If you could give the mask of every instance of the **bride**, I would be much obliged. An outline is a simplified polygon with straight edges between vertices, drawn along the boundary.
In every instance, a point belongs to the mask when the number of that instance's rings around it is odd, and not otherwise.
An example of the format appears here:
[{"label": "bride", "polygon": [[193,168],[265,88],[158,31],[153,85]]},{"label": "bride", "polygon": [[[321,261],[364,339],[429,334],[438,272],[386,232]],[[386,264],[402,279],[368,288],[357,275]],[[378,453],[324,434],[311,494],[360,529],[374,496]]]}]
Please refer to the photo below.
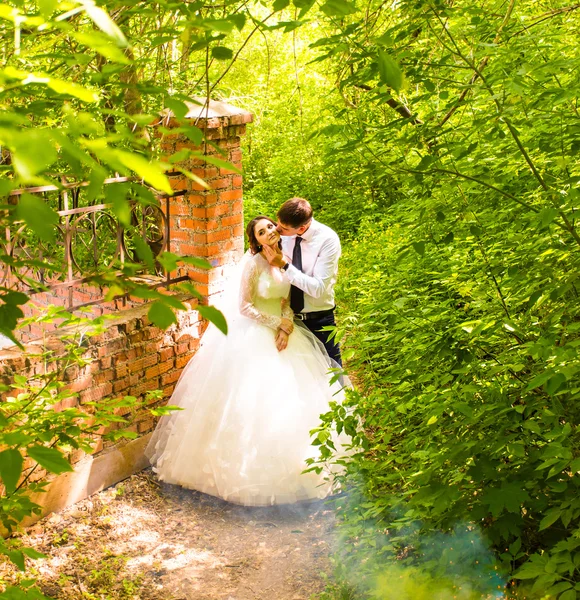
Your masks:
[{"label": "bride", "polygon": [[[280,236],[273,220],[259,215],[248,224],[247,231],[250,248],[242,261],[238,303],[235,310],[225,311],[229,330],[226,337],[211,323],[204,335],[200,349],[184,370],[169,403],[182,409],[162,418],[155,431],[146,452],[160,479],[246,506],[268,506],[324,497],[331,492],[332,482],[322,474],[302,472],[307,468],[306,459],[319,457],[317,447],[311,445],[309,431],[319,425],[319,415],[327,411],[329,400],[340,401],[344,392],[339,383],[332,383],[329,369],[333,366],[321,343],[304,327],[293,324],[293,315],[289,303],[289,284],[285,282],[279,269],[271,266],[261,253],[265,245],[281,253]],[[337,443],[347,444],[346,439],[337,437]]]}]

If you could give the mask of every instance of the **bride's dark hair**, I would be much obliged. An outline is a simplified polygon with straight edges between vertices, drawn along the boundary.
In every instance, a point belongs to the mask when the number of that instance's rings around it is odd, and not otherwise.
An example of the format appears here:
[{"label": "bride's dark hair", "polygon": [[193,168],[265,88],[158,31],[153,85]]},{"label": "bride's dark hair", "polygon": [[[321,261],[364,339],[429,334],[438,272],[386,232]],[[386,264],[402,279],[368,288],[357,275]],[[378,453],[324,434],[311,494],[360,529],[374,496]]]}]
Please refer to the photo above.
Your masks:
[{"label": "bride's dark hair", "polygon": [[[248,238],[251,254],[254,255],[262,251],[262,246],[258,242],[256,238],[255,231],[255,226],[258,221],[263,219],[267,220],[276,226],[278,224],[269,217],[264,215],[258,215],[251,220],[248,224],[246,228],[246,233]],[[278,247],[281,248],[281,240],[279,240]]]}]

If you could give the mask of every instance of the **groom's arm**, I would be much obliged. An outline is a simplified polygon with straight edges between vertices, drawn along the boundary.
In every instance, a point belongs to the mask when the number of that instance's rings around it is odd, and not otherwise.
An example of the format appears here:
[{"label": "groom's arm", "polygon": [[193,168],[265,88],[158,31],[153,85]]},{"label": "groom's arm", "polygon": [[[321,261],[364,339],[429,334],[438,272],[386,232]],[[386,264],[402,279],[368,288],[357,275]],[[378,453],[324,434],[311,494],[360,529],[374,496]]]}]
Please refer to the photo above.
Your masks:
[{"label": "groom's arm", "polygon": [[328,288],[335,282],[339,259],[341,254],[341,247],[338,238],[332,238],[325,241],[317,258],[314,267],[312,275],[307,275],[290,264],[285,272],[289,282],[300,289],[306,294],[316,299],[321,297]]}]

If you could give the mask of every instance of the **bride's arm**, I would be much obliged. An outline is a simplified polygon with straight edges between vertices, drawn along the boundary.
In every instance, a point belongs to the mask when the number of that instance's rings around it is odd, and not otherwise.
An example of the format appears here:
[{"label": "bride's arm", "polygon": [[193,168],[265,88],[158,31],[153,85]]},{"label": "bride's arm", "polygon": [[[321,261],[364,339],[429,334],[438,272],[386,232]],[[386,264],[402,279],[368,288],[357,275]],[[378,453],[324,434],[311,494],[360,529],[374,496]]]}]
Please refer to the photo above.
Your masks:
[{"label": "bride's arm", "polygon": [[255,300],[257,296],[257,287],[260,274],[260,270],[255,260],[251,259],[245,267],[242,276],[240,287],[240,295],[239,308],[241,314],[277,331],[282,323],[282,318],[262,312],[255,307]]},{"label": "bride's arm", "polygon": [[[294,328],[293,320],[294,318],[294,313],[290,305],[290,296],[281,300],[281,314],[283,321],[281,325],[281,329],[289,335],[291,334]],[[284,321],[285,318],[288,321]]]}]

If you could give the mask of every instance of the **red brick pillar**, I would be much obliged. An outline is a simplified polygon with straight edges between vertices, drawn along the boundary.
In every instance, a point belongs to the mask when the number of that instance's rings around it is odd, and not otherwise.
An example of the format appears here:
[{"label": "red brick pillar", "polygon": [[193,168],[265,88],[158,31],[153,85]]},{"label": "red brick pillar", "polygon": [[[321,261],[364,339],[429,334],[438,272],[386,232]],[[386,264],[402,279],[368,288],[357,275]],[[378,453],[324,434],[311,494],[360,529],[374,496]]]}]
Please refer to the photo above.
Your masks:
[{"label": "red brick pillar", "polygon": [[[243,253],[244,242],[243,219],[243,179],[241,173],[206,162],[203,158],[189,157],[178,164],[206,182],[208,188],[182,174],[170,176],[172,188],[186,194],[170,198],[170,221],[171,251],[184,256],[193,256],[207,259],[213,267],[210,271],[188,267],[187,272],[201,294],[207,298],[221,291],[223,279],[228,267],[237,262]],[[176,129],[175,133],[164,134],[161,141],[162,152],[166,157],[183,150],[189,150],[230,163],[241,171],[242,163],[240,136],[245,134],[246,124],[253,121],[252,114],[221,102],[210,101],[209,106],[188,104],[190,110],[184,118],[179,120],[171,113],[165,114],[162,124],[166,129]],[[179,129],[194,124],[204,135],[204,141],[200,146],[194,143]]]}]

